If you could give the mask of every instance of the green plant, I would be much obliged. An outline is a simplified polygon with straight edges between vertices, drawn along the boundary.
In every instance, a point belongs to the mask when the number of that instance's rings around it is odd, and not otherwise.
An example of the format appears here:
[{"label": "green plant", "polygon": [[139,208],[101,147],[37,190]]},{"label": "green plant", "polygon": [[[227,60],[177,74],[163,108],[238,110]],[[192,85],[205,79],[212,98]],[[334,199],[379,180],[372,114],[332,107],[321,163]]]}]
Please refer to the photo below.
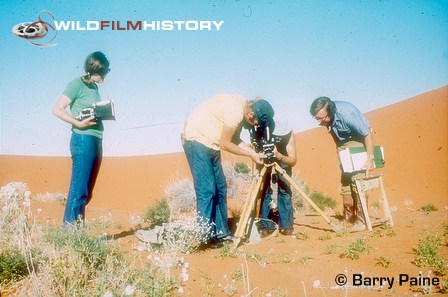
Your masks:
[{"label": "green plant", "polygon": [[337,244],[333,243],[330,244],[325,247],[324,254],[331,255],[335,254],[337,250]]},{"label": "green plant", "polygon": [[280,264],[284,264],[293,262],[293,260],[290,254],[291,253],[285,253],[277,254],[272,251],[271,250],[268,254],[268,255],[272,260],[273,263]]},{"label": "green plant", "polygon": [[101,218],[91,223],[60,227],[50,226],[45,228],[36,220],[32,217],[30,193],[24,183],[10,183],[0,189],[0,295],[4,293],[18,296],[169,296],[173,288],[177,287],[176,278],[171,277],[164,269],[164,263],[158,263],[139,269],[135,269],[134,263],[135,259],[127,259],[121,246],[104,235],[96,235],[91,233],[104,233],[99,230],[114,224],[109,218]]},{"label": "green plant", "polygon": [[433,235],[426,235],[426,236],[419,238],[419,242],[418,247],[414,249],[415,255],[414,260],[414,264],[420,267],[428,268],[429,267],[436,267],[439,273],[443,275],[446,274],[446,261],[438,252],[439,247],[442,242],[441,238]]},{"label": "green plant", "polygon": [[228,258],[236,258],[240,255],[239,254],[238,250],[233,248],[230,244],[226,244],[220,249],[219,256],[221,259]]},{"label": "green plant", "polygon": [[232,296],[236,294],[237,293],[237,289],[235,284],[236,282],[236,281],[232,279],[233,280],[229,281],[227,275],[224,275],[224,279],[225,279],[226,283],[225,285],[221,284],[219,284],[219,287],[221,287],[224,293],[228,296]]},{"label": "green plant", "polygon": [[213,285],[211,279],[207,274],[203,273],[201,276],[200,281],[202,297],[203,296],[211,297],[215,295],[212,292],[214,288],[214,283]]},{"label": "green plant", "polygon": [[372,247],[367,243],[367,239],[365,238],[359,238],[354,242],[349,245],[340,255],[341,258],[347,258],[352,260],[359,259],[361,253],[365,252],[370,253]]},{"label": "green plant", "polygon": [[231,273],[231,276],[232,280],[240,282],[244,281],[243,280],[243,272],[239,269],[235,270],[235,271]]},{"label": "green plant", "polygon": [[323,241],[330,240],[331,238],[331,234],[330,236],[329,232],[325,232],[324,234],[318,237],[319,240]]},{"label": "green plant", "polygon": [[160,199],[156,201],[155,205],[148,208],[143,217],[144,221],[150,224],[151,225],[161,225],[165,223],[169,222],[171,213],[170,207],[167,200],[165,199]]},{"label": "green plant", "polygon": [[376,259],[377,261],[376,265],[379,265],[385,268],[388,268],[391,263],[392,262],[388,259],[382,256],[379,257],[381,258]]},{"label": "green plant", "polygon": [[251,261],[254,261],[263,267],[267,266],[266,265],[266,262],[262,255],[259,254],[253,251],[249,252],[251,253],[245,254],[245,256],[246,258]]},{"label": "green plant", "polygon": [[244,174],[248,174],[250,172],[250,168],[249,167],[246,163],[238,162],[239,163],[235,163],[234,168],[235,172]]},{"label": "green plant", "polygon": [[169,223],[170,224],[164,224],[164,230],[162,234],[162,241],[163,249],[167,251],[177,251],[185,253],[192,252],[198,249],[201,243],[206,242],[211,229],[211,224],[208,222],[204,222],[203,217],[193,216],[186,216],[182,215],[180,219]]},{"label": "green plant", "polygon": [[441,279],[439,286],[440,290],[441,293],[443,294],[447,294],[448,292],[448,280],[446,279]]},{"label": "green plant", "polygon": [[302,264],[306,264],[305,263],[312,260],[313,258],[309,256],[304,256],[300,258],[297,260],[297,261]]},{"label": "green plant", "polygon": [[438,209],[437,207],[432,204],[428,204],[421,206],[419,209],[419,211],[424,212],[430,212],[437,211]]},{"label": "green plant", "polygon": [[46,235],[46,240],[57,248],[60,249],[67,249],[79,255],[81,261],[87,265],[100,270],[105,263],[107,256],[113,251],[107,244],[107,238],[103,235],[99,235],[93,236],[87,233],[84,229],[72,227],[71,226],[60,229],[52,227],[48,228]]},{"label": "green plant", "polygon": [[303,240],[308,240],[310,237],[308,233],[304,232],[297,232],[295,235],[296,239]]},{"label": "green plant", "polygon": [[391,226],[389,222],[383,222],[379,228],[375,228],[372,233],[372,236],[375,237],[386,237],[384,236],[391,237],[396,236],[396,233],[392,226]]},{"label": "green plant", "polygon": [[15,250],[8,250],[0,252],[0,284],[6,284],[17,281],[29,274],[27,266],[26,259],[21,255],[19,251]]},{"label": "green plant", "polygon": [[178,287],[177,280],[163,272],[160,268],[156,267],[147,264],[142,268],[134,271],[132,280],[138,290],[144,294],[141,296],[156,296],[165,297],[171,296],[171,292]]},{"label": "green plant", "polygon": [[311,192],[309,196],[318,207],[322,210],[324,210],[328,208],[332,209],[337,206],[335,205],[337,204],[335,200],[329,196],[326,195],[314,190],[314,191]]}]

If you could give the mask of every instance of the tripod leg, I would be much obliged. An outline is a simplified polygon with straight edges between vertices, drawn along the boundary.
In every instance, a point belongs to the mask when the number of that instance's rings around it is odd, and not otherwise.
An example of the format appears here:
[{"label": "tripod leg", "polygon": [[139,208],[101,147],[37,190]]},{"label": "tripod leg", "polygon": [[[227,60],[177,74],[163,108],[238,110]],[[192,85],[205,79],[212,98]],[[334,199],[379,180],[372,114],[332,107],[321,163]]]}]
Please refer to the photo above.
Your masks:
[{"label": "tripod leg", "polygon": [[286,174],[285,170],[280,167],[276,162],[275,165],[275,170],[285,178],[290,184],[292,186],[300,193],[315,210],[317,212],[322,216],[327,223],[331,226],[333,231],[338,232],[342,231],[342,228],[339,226],[334,224],[329,217],[325,215],[322,211],[312,200],[292,179],[288,174]]},{"label": "tripod leg", "polygon": [[252,182],[251,188],[240,218],[239,223],[238,221],[237,229],[234,235],[234,248],[237,248],[243,236],[245,235],[246,227],[253,209],[263,181],[265,177],[266,171],[266,167],[263,167],[259,176],[254,178]]},{"label": "tripod leg", "polygon": [[252,197],[254,192],[255,191],[258,178],[258,176],[254,176],[254,177],[252,180],[251,185],[249,190],[248,199],[246,199],[245,203],[241,212],[241,214],[239,222],[238,222],[236,231],[234,235],[235,236],[243,235],[244,233],[245,227],[241,222],[244,215],[249,211],[250,203],[251,199],[249,198]]}]

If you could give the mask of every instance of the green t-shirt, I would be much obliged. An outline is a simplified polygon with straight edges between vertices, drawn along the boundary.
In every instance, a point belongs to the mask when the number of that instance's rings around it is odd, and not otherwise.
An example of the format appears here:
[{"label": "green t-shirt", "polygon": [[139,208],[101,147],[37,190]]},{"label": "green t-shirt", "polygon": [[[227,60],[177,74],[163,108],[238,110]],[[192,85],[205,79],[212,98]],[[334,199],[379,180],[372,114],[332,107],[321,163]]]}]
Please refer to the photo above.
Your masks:
[{"label": "green t-shirt", "polygon": [[[76,117],[82,109],[92,107],[92,104],[101,100],[96,83],[90,86],[85,84],[79,77],[69,83],[63,93],[66,96],[71,100],[70,109],[72,117]],[[87,128],[81,129],[72,126],[72,131],[81,134],[86,134],[94,136],[102,139],[104,129],[102,121],[97,121],[98,124],[91,126]]]}]

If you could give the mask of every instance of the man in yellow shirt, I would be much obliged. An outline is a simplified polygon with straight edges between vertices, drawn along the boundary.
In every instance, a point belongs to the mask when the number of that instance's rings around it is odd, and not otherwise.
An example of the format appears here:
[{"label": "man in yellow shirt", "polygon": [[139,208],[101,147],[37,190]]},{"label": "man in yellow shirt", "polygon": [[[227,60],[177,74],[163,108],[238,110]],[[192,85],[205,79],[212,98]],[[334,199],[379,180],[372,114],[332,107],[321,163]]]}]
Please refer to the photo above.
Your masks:
[{"label": "man in yellow shirt", "polygon": [[264,154],[256,152],[241,141],[240,134],[243,127],[249,127],[263,123],[270,125],[273,121],[274,112],[270,104],[266,100],[249,101],[241,96],[233,94],[218,94],[204,102],[194,110],[185,123],[182,138],[183,145],[193,178],[196,195],[197,210],[199,219],[211,225],[205,236],[208,244],[220,243],[233,240],[227,221],[227,186],[221,163],[221,148],[234,154],[250,157],[257,164],[263,164]]}]

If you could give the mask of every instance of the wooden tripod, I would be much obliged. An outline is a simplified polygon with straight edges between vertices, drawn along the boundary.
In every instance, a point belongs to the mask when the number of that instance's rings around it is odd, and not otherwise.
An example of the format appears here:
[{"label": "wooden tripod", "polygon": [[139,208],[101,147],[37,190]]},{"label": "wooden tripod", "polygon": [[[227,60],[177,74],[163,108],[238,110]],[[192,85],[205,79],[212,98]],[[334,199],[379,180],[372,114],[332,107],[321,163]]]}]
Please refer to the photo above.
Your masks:
[{"label": "wooden tripod", "polygon": [[301,189],[278,163],[274,162],[274,163],[264,165],[259,174],[255,175],[252,181],[248,197],[243,208],[240,219],[238,223],[236,231],[234,235],[234,248],[237,248],[243,237],[247,235],[247,230],[251,227],[248,223],[253,212],[256,211],[255,215],[258,217],[260,205],[256,210],[257,204],[257,198],[262,194],[261,190],[267,174],[267,169],[270,167],[272,171],[277,172],[281,176],[306,200],[324,219],[331,226],[333,231],[337,232],[341,232],[341,227],[334,224],[328,216],[323,213],[321,209],[317,206],[305,192]]}]

